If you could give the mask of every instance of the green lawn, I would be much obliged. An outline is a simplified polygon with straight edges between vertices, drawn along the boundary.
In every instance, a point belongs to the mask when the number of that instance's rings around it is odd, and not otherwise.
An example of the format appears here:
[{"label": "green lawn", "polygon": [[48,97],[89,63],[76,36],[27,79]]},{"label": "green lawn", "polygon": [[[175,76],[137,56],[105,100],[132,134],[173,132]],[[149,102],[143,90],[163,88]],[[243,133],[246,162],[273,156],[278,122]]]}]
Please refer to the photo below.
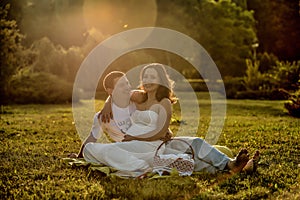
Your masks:
[{"label": "green lawn", "polygon": [[[252,154],[257,148],[262,152],[258,172],[252,175],[240,174],[229,177],[223,174],[211,175],[200,173],[187,177],[180,177],[174,176],[166,178],[137,180],[133,179],[123,179],[116,177],[108,177],[96,171],[91,171],[83,167],[73,168],[61,160],[70,153],[78,151],[81,143],[74,125],[71,105],[17,105],[1,107],[0,129],[1,135],[0,168],[1,172],[0,195],[1,199],[90,199],[94,198],[101,199],[277,199],[294,199],[300,198],[299,172],[300,168],[300,120],[289,116],[284,110],[282,101],[229,100],[228,99],[226,119],[222,134],[217,143],[229,147],[235,152],[242,148],[247,148]],[[198,133],[191,132],[193,124],[181,123],[178,106],[174,106],[173,122],[171,127],[175,132],[180,123],[189,135],[196,135],[204,137],[210,120],[210,107],[209,100],[205,99],[205,95],[200,94],[199,99],[201,116]],[[103,101],[99,101],[97,105],[102,106]]]}]

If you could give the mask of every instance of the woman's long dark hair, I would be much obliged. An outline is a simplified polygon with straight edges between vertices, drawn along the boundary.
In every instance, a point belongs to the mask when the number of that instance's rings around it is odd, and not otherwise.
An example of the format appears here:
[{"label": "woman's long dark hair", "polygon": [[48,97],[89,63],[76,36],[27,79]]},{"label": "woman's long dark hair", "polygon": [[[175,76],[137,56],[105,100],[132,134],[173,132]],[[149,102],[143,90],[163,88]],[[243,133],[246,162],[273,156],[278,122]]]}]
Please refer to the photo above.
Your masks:
[{"label": "woman's long dark hair", "polygon": [[[140,76],[140,80],[143,80],[143,77],[146,70],[147,69],[151,68],[157,71],[158,75],[160,79],[161,83],[160,83],[156,93],[156,98],[159,102],[160,101],[164,98],[168,98],[171,102],[172,103],[176,103],[177,101],[177,99],[173,92],[174,82],[175,81],[171,80],[165,68],[162,64],[158,63],[153,63],[146,65],[141,71]],[[141,87],[143,90],[143,86],[141,83]]]}]

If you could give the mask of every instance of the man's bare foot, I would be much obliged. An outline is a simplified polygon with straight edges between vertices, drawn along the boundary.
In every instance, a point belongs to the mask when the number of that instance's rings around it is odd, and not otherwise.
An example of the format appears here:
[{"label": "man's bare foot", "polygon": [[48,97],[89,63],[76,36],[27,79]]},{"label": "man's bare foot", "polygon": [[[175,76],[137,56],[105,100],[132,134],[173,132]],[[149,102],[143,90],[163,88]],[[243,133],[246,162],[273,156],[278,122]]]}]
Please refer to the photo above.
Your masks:
[{"label": "man's bare foot", "polygon": [[75,153],[71,153],[67,156],[70,158],[78,158],[78,155]]},{"label": "man's bare foot", "polygon": [[228,168],[232,174],[238,173],[242,171],[242,170],[249,160],[249,155],[247,150],[246,149],[242,149],[238,154],[234,160],[228,162],[227,165]]},{"label": "man's bare foot", "polygon": [[259,151],[256,151],[254,155],[247,163],[243,169],[244,172],[249,173],[254,173],[257,169],[258,162],[260,158],[260,154]]}]

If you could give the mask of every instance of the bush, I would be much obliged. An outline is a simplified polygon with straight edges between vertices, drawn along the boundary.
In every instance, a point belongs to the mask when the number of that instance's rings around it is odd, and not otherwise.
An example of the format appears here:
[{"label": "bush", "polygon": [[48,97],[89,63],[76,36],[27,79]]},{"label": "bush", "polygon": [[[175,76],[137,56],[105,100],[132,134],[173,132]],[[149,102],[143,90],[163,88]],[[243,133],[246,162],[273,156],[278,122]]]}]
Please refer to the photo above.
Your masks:
[{"label": "bush", "polygon": [[296,92],[292,93],[289,93],[289,97],[288,101],[284,104],[285,107],[288,111],[290,115],[296,117],[300,118],[300,86],[299,88]]},{"label": "bush", "polygon": [[276,67],[275,65],[269,76],[273,81],[276,87],[278,88],[282,88],[289,91],[296,91],[299,86],[300,82],[300,61],[296,62],[277,62]]},{"label": "bush", "polygon": [[261,52],[258,56],[258,60],[260,61],[259,70],[262,73],[266,73],[273,68],[276,64],[277,61],[278,63],[278,58],[273,54],[272,53],[270,54],[266,52],[262,53],[261,55]]},{"label": "bush", "polygon": [[246,71],[246,76],[244,76],[244,83],[247,90],[260,90],[266,78],[259,70],[260,63],[258,62],[260,61],[253,61],[249,59],[246,59],[247,70]]},{"label": "bush", "polygon": [[240,91],[245,91],[246,89],[244,83],[244,79],[241,77],[228,77],[224,79],[224,85],[226,90],[226,94],[227,98],[235,98],[236,94]]},{"label": "bush", "polygon": [[190,88],[186,86],[190,86],[194,91],[208,91],[207,84],[206,86],[207,82],[205,80],[201,79],[189,79],[187,80],[180,80],[176,81],[175,88],[176,91],[186,91]]},{"label": "bush", "polygon": [[23,70],[16,75],[11,78],[9,85],[9,95],[11,103],[19,103],[23,104],[28,103],[38,103],[43,104],[54,103],[52,104],[61,103],[67,103],[72,101],[72,84],[65,81],[52,74],[42,72],[38,73],[32,73],[28,71]]},{"label": "bush", "polygon": [[272,89],[274,90],[252,90],[242,91],[238,91],[234,97],[234,98],[239,99],[253,99],[270,100],[285,100],[288,98],[286,94],[281,91],[277,89]]}]

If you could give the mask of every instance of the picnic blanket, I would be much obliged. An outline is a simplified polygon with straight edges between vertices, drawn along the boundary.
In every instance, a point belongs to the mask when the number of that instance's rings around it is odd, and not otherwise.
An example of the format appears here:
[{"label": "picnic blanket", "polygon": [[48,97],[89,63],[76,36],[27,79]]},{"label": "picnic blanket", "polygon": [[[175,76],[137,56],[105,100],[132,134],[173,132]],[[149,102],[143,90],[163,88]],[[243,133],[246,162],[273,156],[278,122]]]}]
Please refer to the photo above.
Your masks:
[{"label": "picnic blanket", "polygon": [[[136,178],[141,176],[146,173],[142,171],[134,171],[136,172],[128,171],[120,171],[112,167],[107,166],[103,164],[93,163],[88,162],[83,159],[85,158],[71,158],[67,157],[62,159],[64,163],[72,167],[84,167],[91,171],[97,171],[101,173],[106,176],[117,176],[121,178]],[[169,175],[165,175],[161,176],[159,174],[151,172],[147,173],[147,177],[150,178],[154,179],[159,178],[166,178],[172,176],[177,176],[178,172],[175,171],[177,170],[173,170]],[[234,156],[233,152],[227,147],[218,145],[214,145],[217,149],[227,155],[228,157],[233,158]],[[193,174],[197,174],[202,172],[193,172]]]}]

